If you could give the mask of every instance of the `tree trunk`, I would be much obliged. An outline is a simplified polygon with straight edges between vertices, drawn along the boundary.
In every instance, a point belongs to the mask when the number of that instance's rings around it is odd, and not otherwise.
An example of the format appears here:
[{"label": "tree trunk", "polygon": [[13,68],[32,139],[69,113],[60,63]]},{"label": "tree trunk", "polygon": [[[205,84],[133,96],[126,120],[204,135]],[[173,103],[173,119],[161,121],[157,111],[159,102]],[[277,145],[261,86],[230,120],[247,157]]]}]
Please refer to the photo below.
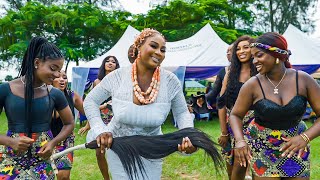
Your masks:
[{"label": "tree trunk", "polygon": [[68,67],[70,60],[70,58],[67,62],[65,69],[65,72],[67,72]]},{"label": "tree trunk", "polygon": [[274,21],[273,17],[274,19],[273,15],[274,17],[273,4],[273,0],[269,0],[269,4],[270,16],[269,15],[270,19],[271,32],[274,32]]},{"label": "tree trunk", "polygon": [[[232,24],[231,28],[235,29],[235,23],[236,17],[234,13],[232,11],[231,16],[232,22],[231,26]],[[236,2],[232,1],[232,9],[235,9],[235,3]]]}]

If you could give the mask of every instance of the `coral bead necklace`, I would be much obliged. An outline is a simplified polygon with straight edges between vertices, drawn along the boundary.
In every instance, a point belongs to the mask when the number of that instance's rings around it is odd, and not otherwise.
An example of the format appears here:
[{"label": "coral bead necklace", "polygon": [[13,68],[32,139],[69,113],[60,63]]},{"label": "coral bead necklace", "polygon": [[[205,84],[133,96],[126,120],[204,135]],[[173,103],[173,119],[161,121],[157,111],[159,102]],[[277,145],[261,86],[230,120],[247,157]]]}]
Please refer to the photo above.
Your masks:
[{"label": "coral bead necklace", "polygon": [[132,78],[134,95],[135,95],[140,103],[145,105],[153,103],[157,97],[159,91],[160,85],[160,71],[159,66],[156,68],[153,74],[151,82],[146,92],[143,92],[140,87],[138,83],[137,74],[137,66],[136,61],[135,61],[132,66],[132,70],[131,74]]}]

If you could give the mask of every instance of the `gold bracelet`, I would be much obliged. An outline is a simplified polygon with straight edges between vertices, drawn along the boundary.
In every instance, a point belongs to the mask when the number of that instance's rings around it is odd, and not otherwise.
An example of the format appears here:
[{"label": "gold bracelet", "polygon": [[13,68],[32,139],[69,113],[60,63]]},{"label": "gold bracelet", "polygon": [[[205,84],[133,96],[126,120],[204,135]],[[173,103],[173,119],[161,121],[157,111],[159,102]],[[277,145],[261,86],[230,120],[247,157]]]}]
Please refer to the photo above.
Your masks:
[{"label": "gold bracelet", "polygon": [[229,135],[229,133],[224,135],[225,134],[220,133],[222,134],[220,136],[224,137],[228,137]]},{"label": "gold bracelet", "polygon": [[247,144],[244,145],[239,147],[237,145],[242,142],[243,142],[247,143],[246,142],[243,138],[243,140],[236,141],[234,149],[237,149],[242,148],[247,146]]},{"label": "gold bracelet", "polygon": [[302,134],[298,134],[302,137],[303,140],[307,142],[307,141],[306,137]]},{"label": "gold bracelet", "polygon": [[233,149],[238,149],[246,147],[246,145],[238,147],[235,146]]},{"label": "gold bracelet", "polygon": [[305,142],[309,143],[310,141],[309,137],[304,133],[300,134],[300,135],[303,139]]},{"label": "gold bracelet", "polygon": [[246,142],[244,139],[242,140],[236,141],[235,145],[241,142]]},{"label": "gold bracelet", "polygon": [[310,142],[310,138],[309,137],[306,133],[302,133],[305,138],[306,138],[306,142],[309,143]]}]

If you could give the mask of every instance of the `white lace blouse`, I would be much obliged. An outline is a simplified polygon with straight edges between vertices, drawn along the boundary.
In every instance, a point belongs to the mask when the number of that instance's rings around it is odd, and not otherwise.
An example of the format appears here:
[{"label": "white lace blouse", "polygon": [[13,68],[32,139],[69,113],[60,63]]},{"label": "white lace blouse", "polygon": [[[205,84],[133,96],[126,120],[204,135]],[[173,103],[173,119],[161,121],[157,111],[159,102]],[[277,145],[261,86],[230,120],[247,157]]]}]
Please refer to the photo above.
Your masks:
[{"label": "white lace blouse", "polygon": [[[131,80],[131,67],[124,67],[116,70],[106,76],[87,96],[84,102],[84,107],[85,113],[90,123],[91,129],[89,134],[91,134],[92,138],[95,138],[100,134],[104,132],[111,132],[114,137],[137,135],[157,135],[162,134],[161,130],[161,126],[166,119],[171,108],[173,113],[174,118],[177,122],[179,129],[189,127],[193,127],[193,120],[188,110],[179,80],[174,74],[164,69],[160,69],[160,90],[155,102],[148,105],[137,105],[133,103],[133,84]],[[110,123],[106,126],[101,119],[100,114],[99,105],[110,96],[112,97],[112,107],[114,115]]]}]

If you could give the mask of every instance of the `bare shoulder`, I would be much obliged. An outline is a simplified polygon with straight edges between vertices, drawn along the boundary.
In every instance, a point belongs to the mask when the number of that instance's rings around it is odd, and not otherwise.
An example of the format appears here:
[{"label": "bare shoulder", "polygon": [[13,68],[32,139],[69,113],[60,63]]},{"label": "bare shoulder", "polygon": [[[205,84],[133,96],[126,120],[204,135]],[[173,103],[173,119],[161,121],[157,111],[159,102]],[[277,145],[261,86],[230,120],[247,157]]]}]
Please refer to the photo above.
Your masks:
[{"label": "bare shoulder", "polygon": [[318,84],[314,78],[310,75],[307,73],[303,71],[298,71],[298,79],[299,87],[304,88],[302,87],[309,88],[313,88],[314,86],[318,86]]},{"label": "bare shoulder", "polygon": [[221,96],[225,93],[227,86],[229,75],[229,69],[228,67],[225,73],[225,76],[223,78],[222,85],[220,93],[220,97]]},{"label": "bare shoulder", "polygon": [[13,80],[9,82],[8,82],[10,86],[19,85],[23,84],[20,78],[18,78]]},{"label": "bare shoulder", "polygon": [[252,89],[256,87],[257,87],[259,79],[263,76],[259,74],[257,75],[252,77],[244,83],[243,87],[248,88],[252,88]]},{"label": "bare shoulder", "polygon": [[244,83],[241,89],[240,88],[239,96],[245,97],[251,99],[250,102],[250,103],[254,104],[255,103],[257,99],[259,99],[263,96],[259,83],[260,79],[262,79],[262,75],[258,74],[257,75],[252,77]]},{"label": "bare shoulder", "polygon": [[73,98],[75,101],[82,100],[82,99],[78,93],[73,91],[74,94]]},{"label": "bare shoulder", "polygon": [[226,68],[224,79],[226,79],[227,80],[229,76],[229,74],[230,68]]},{"label": "bare shoulder", "polygon": [[94,87],[100,83],[102,81],[98,79],[95,79],[93,83],[93,85]]},{"label": "bare shoulder", "polygon": [[75,103],[83,101],[82,100],[82,99],[78,93],[77,92],[73,92],[74,94],[73,99]]},{"label": "bare shoulder", "polygon": [[303,79],[304,80],[309,80],[307,79],[312,80],[313,80],[313,77],[311,76],[307,73],[303,71],[297,70],[296,70],[298,73],[298,77]]},{"label": "bare shoulder", "polygon": [[77,92],[73,91],[75,97],[80,97],[80,96]]},{"label": "bare shoulder", "polygon": [[227,84],[229,76],[229,70],[230,72],[229,68],[227,68],[225,74],[224,78],[223,76],[223,80],[222,84],[223,86],[227,86]]},{"label": "bare shoulder", "polygon": [[18,78],[13,80],[9,82],[8,83],[10,88],[12,92],[20,91],[24,91],[23,92],[25,91],[21,89],[24,89],[24,85],[21,80],[22,79]]},{"label": "bare shoulder", "polygon": [[101,81],[99,79],[95,79],[94,82],[95,83],[99,83]]}]

